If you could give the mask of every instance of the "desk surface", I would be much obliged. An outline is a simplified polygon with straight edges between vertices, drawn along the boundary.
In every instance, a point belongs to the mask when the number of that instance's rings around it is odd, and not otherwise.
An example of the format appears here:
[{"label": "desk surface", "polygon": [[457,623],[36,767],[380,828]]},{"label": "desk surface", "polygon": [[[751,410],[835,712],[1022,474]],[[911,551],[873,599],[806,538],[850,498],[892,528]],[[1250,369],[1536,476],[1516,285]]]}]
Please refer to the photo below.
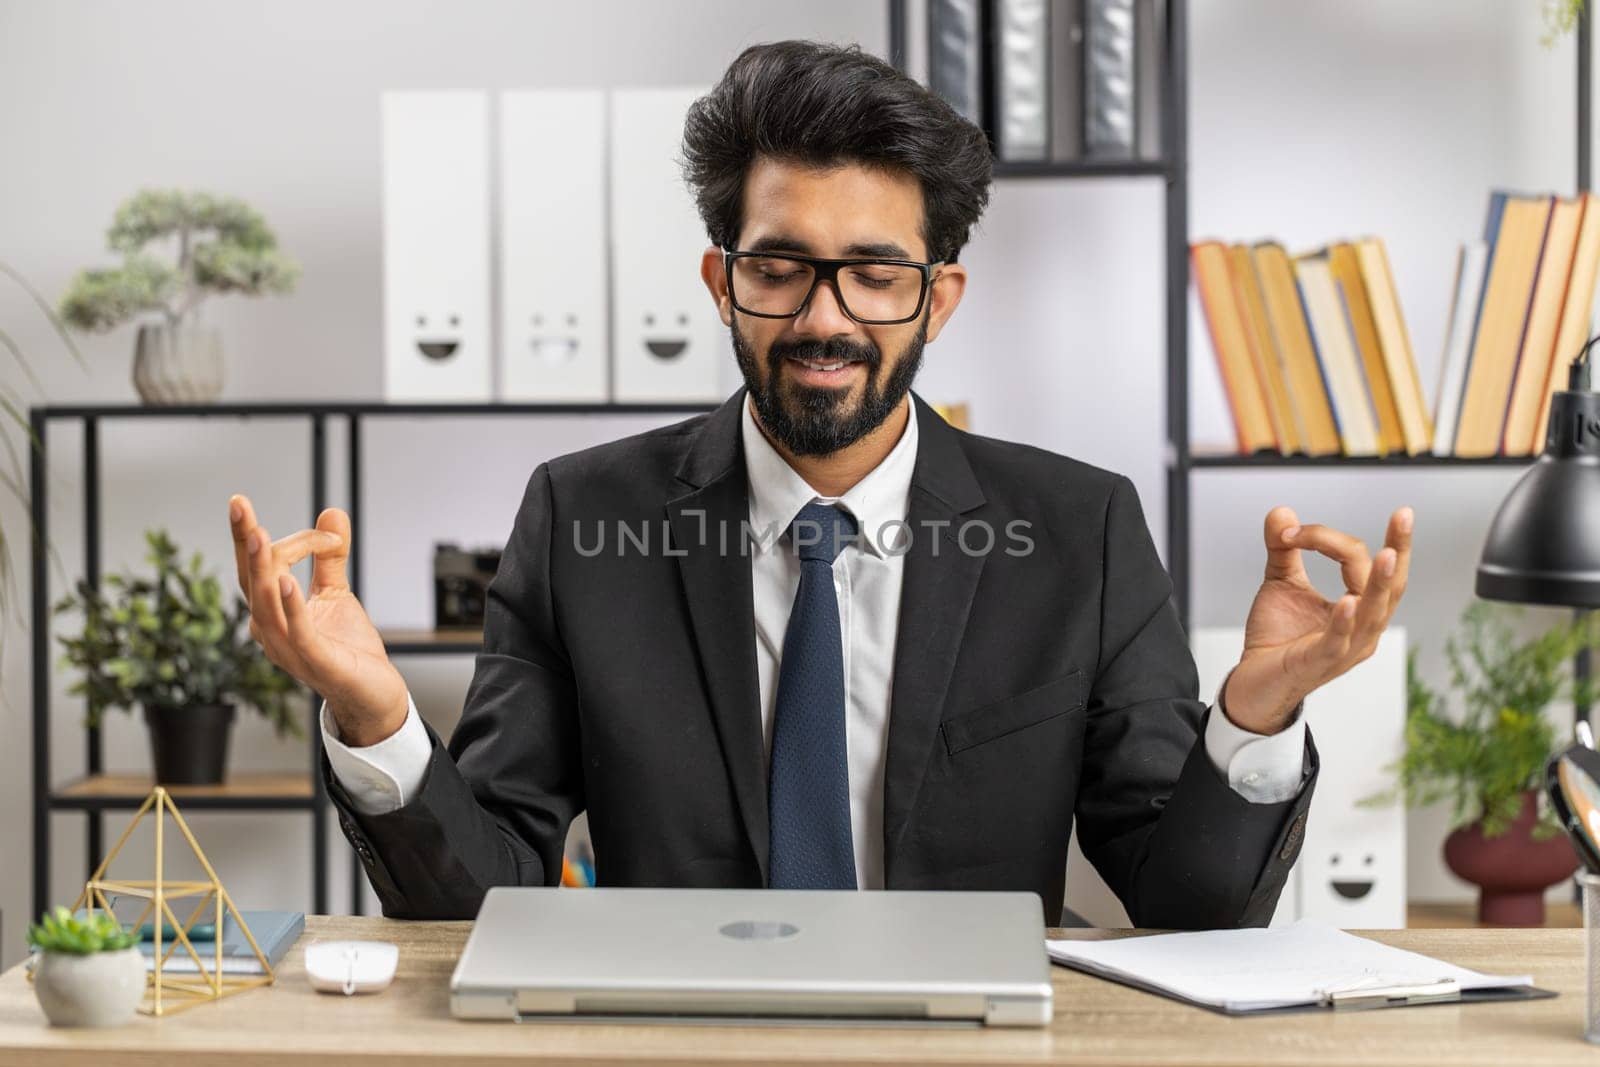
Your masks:
[{"label": "desk surface", "polygon": [[[19,965],[0,975],[0,1064],[182,1064],[225,1054],[230,1067],[299,1064],[336,1057],[339,1062],[484,1064],[523,1058],[541,1063],[604,1064],[667,1063],[858,1064],[978,1062],[1000,1064],[1340,1064],[1383,1065],[1600,1063],[1600,1048],[1583,1041],[1583,931],[1572,929],[1450,929],[1371,932],[1368,936],[1491,973],[1528,973],[1561,996],[1546,1000],[1233,1019],[1054,966],[1055,1016],[1050,1028],[1034,1030],[768,1027],[578,1023],[466,1023],[449,1016],[447,983],[470,923],[410,923],[374,918],[310,917],[305,934],[279,968],[277,984],[157,1020],[141,1015],[130,1025],[109,1031],[73,1031],[48,1028]],[[349,999],[313,992],[304,978],[302,944],[314,938],[382,938],[402,946],[396,982],[382,994]],[[1056,931],[1057,936],[1104,937],[1114,932]]]}]

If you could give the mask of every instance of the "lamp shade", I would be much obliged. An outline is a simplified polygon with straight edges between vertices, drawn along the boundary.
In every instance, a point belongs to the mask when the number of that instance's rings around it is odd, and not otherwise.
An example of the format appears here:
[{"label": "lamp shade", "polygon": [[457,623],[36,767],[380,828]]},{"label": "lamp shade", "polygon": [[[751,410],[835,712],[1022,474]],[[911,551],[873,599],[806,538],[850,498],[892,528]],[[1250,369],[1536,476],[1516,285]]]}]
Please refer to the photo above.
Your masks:
[{"label": "lamp shade", "polygon": [[1564,390],[1553,394],[1544,451],[1517,482],[1494,516],[1477,568],[1476,594],[1487,599],[1590,608],[1600,607],[1600,395],[1586,390]]}]

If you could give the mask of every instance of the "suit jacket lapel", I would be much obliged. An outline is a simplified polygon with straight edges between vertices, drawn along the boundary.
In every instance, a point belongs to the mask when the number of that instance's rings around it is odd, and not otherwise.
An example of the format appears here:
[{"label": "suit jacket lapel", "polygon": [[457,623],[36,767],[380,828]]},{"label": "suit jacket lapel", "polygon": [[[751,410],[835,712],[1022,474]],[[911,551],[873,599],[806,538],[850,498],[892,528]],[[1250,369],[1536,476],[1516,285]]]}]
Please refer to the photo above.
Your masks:
[{"label": "suit jacket lapel", "polygon": [[985,501],[961,446],[957,432],[913,393],[919,436],[907,518],[912,538],[905,559],[893,675],[885,775],[884,818],[886,885],[894,887],[894,859],[927,768],[943,710],[949,682],[985,557],[962,551],[957,534],[963,515]]},{"label": "suit jacket lapel", "polygon": [[686,601],[688,605],[702,672],[707,684],[720,744],[749,844],[760,868],[762,885],[767,881],[769,836],[760,697],[756,663],[751,558],[740,542],[749,516],[748,489],[740,436],[741,410],[746,392],[742,389],[707,417],[676,475],[691,489],[666,505]]}]

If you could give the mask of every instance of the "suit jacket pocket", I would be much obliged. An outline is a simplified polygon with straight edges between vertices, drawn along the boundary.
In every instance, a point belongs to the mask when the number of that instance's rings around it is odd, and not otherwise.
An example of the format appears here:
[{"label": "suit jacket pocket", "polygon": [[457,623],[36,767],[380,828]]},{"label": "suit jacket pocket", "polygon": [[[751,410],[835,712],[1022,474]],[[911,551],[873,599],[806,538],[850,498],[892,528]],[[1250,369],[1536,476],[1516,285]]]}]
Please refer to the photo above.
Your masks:
[{"label": "suit jacket pocket", "polygon": [[1086,680],[1082,669],[1076,669],[1065,675],[1019,694],[957,715],[943,721],[941,728],[947,750],[951,755],[983,743],[1084,708],[1087,696]]}]

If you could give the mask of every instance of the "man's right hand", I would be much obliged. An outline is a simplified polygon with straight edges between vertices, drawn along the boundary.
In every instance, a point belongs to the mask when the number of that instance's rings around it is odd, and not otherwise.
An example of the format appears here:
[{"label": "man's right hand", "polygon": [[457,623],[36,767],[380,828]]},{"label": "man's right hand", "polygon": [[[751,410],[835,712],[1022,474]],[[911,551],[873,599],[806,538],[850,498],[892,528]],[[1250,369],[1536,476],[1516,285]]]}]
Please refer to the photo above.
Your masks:
[{"label": "man's right hand", "polygon": [[[326,508],[319,514],[315,529],[303,529],[272,543],[265,527],[258,524],[247,496],[235,493],[228,505],[240,587],[251,612],[250,632],[270,661],[323,697],[337,722],[341,741],[353,747],[369,746],[390,736],[404,724],[410,704],[406,683],[387,655],[380,634],[349,587],[346,570],[351,541],[350,517],[340,508]],[[309,554],[314,556],[309,598],[303,596],[290,568]]]}]

